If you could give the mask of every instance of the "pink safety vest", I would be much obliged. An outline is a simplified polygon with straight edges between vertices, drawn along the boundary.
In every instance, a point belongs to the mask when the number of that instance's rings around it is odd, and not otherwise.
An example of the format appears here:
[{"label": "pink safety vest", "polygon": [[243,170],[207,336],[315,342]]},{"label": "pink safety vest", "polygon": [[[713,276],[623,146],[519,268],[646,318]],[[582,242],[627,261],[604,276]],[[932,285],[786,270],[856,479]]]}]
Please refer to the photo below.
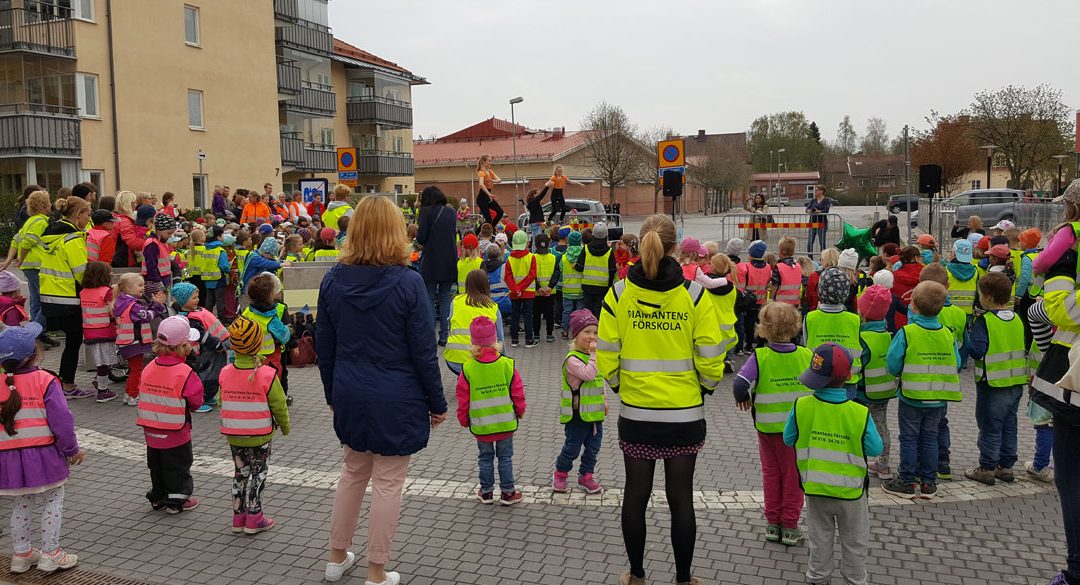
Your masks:
[{"label": "pink safety vest", "polygon": [[221,398],[221,433],[230,436],[263,436],[273,433],[273,418],[268,402],[268,394],[276,376],[276,371],[272,366],[263,365],[254,371],[254,381],[249,380],[253,370],[238,368],[230,364],[220,370],[219,379]]},{"label": "pink safety vest", "polygon": [[87,245],[88,261],[101,261],[101,246],[103,242],[110,234],[110,232],[96,229],[88,230],[86,239]]},{"label": "pink safety vest", "polygon": [[[44,398],[47,388],[56,377],[43,369],[28,373],[14,375],[15,390],[21,398],[21,407],[14,417],[14,435],[9,435],[0,425],[0,451],[48,445],[54,443],[55,438],[48,424]],[[11,390],[6,384],[0,384],[0,403],[8,400]]]},{"label": "pink safety vest", "polygon": [[738,288],[744,288],[756,296],[758,305],[764,305],[766,301],[766,291],[771,279],[772,271],[771,267],[767,264],[761,268],[756,268],[749,262],[743,262],[738,266],[743,267],[737,283]]},{"label": "pink safety vest", "polygon": [[184,363],[164,367],[155,359],[144,367],[140,377],[136,424],[147,428],[165,430],[178,430],[184,427],[186,420],[186,402],[183,396],[183,391],[188,378],[194,371]]},{"label": "pink safety vest", "polygon": [[152,329],[150,323],[143,323],[139,324],[138,338],[136,338],[136,333],[135,324],[132,322],[130,314],[135,303],[131,303],[117,316],[117,335],[116,342],[117,346],[121,347],[139,343],[150,343],[152,340]]},{"label": "pink safety vest", "polygon": [[115,326],[112,320],[106,298],[110,290],[109,286],[88,289],[84,288],[80,293],[80,299],[83,328],[84,332],[90,330],[96,330],[95,335],[100,338],[106,335],[101,330],[113,329],[111,336],[115,336]]},{"label": "pink safety vest", "polygon": [[800,305],[801,299],[802,268],[797,265],[789,265],[784,262],[778,262],[777,267],[780,277],[780,284],[777,290],[775,300],[796,306]]},{"label": "pink safety vest", "polygon": [[[187,316],[189,320],[195,320],[200,322],[204,330],[211,336],[223,341],[229,339],[229,332],[214,315],[204,308],[199,308],[194,311],[189,312]],[[190,342],[194,350],[199,351],[199,341]]]},{"label": "pink safety vest", "polygon": [[[161,277],[171,277],[171,258],[172,248],[159,240],[154,235],[146,240],[143,250],[145,255],[146,247],[155,246],[158,248],[158,255],[157,264],[158,272]],[[141,273],[144,277],[148,274],[145,259],[142,266]]]}]

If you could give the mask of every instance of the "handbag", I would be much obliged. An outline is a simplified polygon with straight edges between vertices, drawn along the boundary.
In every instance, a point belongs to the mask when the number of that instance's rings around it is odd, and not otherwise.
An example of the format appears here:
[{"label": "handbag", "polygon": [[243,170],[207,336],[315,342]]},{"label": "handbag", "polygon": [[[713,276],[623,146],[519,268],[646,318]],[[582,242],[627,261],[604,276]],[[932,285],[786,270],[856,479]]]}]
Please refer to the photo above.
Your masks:
[{"label": "handbag", "polygon": [[[755,294],[743,288],[744,289],[737,289],[737,295],[735,305],[737,311],[744,312],[757,304],[757,298]],[[748,274],[744,282],[748,287]]]},{"label": "handbag", "polygon": [[314,343],[314,339],[310,332],[305,331],[299,339],[297,339],[296,346],[290,350],[289,359],[289,368],[303,368],[315,365],[317,360]]}]

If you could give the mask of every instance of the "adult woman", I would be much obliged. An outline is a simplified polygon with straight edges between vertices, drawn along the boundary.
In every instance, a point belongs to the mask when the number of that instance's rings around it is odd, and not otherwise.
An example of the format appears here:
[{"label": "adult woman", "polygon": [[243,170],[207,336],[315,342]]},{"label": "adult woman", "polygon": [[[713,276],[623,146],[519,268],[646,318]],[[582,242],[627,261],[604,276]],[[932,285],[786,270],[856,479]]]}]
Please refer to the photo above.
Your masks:
[{"label": "adult woman", "polygon": [[489,223],[494,227],[498,224],[505,214],[502,208],[495,199],[491,191],[496,183],[502,181],[491,168],[490,156],[485,154],[480,157],[477,164],[477,171],[479,186],[479,191],[476,198],[476,204],[479,209],[483,221]]},{"label": "adult woman", "polygon": [[[761,215],[754,220],[763,222],[767,220],[768,208],[767,201],[763,194],[759,193],[754,195],[752,199],[748,201],[746,209],[752,213]],[[767,228],[747,228],[746,235],[746,241],[752,241],[761,240],[766,242],[767,232]]]},{"label": "adult woman", "polygon": [[331,521],[330,554],[325,577],[335,582],[356,560],[349,550],[366,488],[372,481],[372,503],[369,515],[368,582],[397,584],[400,575],[384,571],[399,513],[401,492],[410,456],[426,447],[430,430],[445,420],[447,409],[441,383],[436,346],[431,335],[431,313],[421,276],[408,269],[409,244],[400,212],[388,198],[370,196],[360,201],[338,263],[328,271],[321,284],[318,307],[321,324],[316,330],[318,362],[326,400],[333,413],[334,427],[344,451],[343,473],[337,487]]},{"label": "adult woman", "polygon": [[551,189],[551,213],[547,220],[550,224],[557,212],[560,214],[559,222],[560,226],[565,220],[566,213],[569,209],[566,205],[564,195],[564,189],[567,183],[571,183],[578,186],[584,186],[584,184],[570,179],[565,175],[562,165],[557,165],[554,169],[553,174],[544,186]]},{"label": "adult woman", "polygon": [[262,202],[262,195],[252,189],[248,194],[248,198],[246,204],[244,204],[241,216],[240,223],[245,224],[257,224],[269,222],[271,213],[267,204]]},{"label": "adult woman", "polygon": [[620,576],[622,585],[644,584],[645,512],[651,493],[656,460],[664,459],[666,495],[672,518],[671,535],[678,583],[691,583],[691,567],[696,531],[692,492],[696,455],[704,444],[705,424],[702,390],[712,393],[724,374],[724,352],[717,317],[708,299],[703,298],[704,288],[696,282],[685,286],[680,264],[670,255],[676,250],[676,227],[669,217],[655,214],[644,221],[640,234],[641,261],[629,269],[627,279],[618,282],[607,292],[600,318],[597,348],[597,365],[610,386],[618,392],[621,405],[618,426],[626,477],[622,513],[622,531],[631,569]]},{"label": "adult woman", "polygon": [[958,222],[953,227],[951,231],[951,237],[959,239],[966,238],[972,233],[977,233],[981,235],[985,235],[985,232],[981,218],[974,215],[969,217],[966,227],[961,227]]},{"label": "adult woman", "polygon": [[419,269],[425,283],[433,307],[438,306],[436,321],[438,329],[438,344],[445,347],[449,334],[449,313],[452,300],[451,285],[457,281],[456,266],[457,256],[456,252],[455,233],[456,220],[454,210],[448,207],[446,197],[437,187],[429,186],[424,189],[420,196],[421,205],[416,238],[417,243],[423,246]]},{"label": "adult woman", "polygon": [[211,210],[215,217],[224,219],[227,208],[226,195],[225,197],[224,189],[221,185],[217,185],[214,189]]},{"label": "adult woman", "polygon": [[815,238],[818,238],[819,250],[824,251],[827,245],[826,242],[828,226],[828,220],[827,215],[831,209],[832,201],[825,197],[825,191],[823,187],[818,186],[815,191],[815,198],[806,203],[805,213],[812,214],[809,221],[812,223],[820,224],[820,227],[809,227],[808,246],[807,251],[808,255],[812,257]]},{"label": "adult woman", "polygon": [[22,192],[16,203],[17,210],[15,216],[15,224],[16,228],[21,229],[24,224],[29,218],[30,214],[27,208],[26,201],[30,194],[36,191],[42,191],[45,189],[38,185],[34,184],[25,187]]},{"label": "adult woman", "polygon": [[60,218],[50,223],[41,236],[42,243],[51,251],[41,256],[40,288],[42,312],[47,321],[47,329],[51,331],[62,331],[66,336],[58,375],[66,393],[70,398],[81,398],[93,395],[90,391],[75,388],[74,384],[82,338],[81,307],[77,291],[87,264],[87,251],[84,230],[90,218],[90,205],[82,198],[73,196],[57,200],[55,207],[60,214]]},{"label": "adult woman", "polygon": [[923,267],[920,249],[912,245],[901,249],[899,256],[900,266],[893,272],[894,282],[892,293],[899,300],[904,310],[896,312],[896,327],[899,328],[907,324],[907,308],[910,303],[911,292],[919,282],[919,277]]},{"label": "adult woman", "polygon": [[141,253],[146,241],[146,229],[136,225],[134,220],[135,216],[137,195],[133,192],[124,190],[118,193],[116,197],[114,216],[117,221],[115,228],[117,239],[116,247],[112,262],[112,267],[132,267],[139,266],[139,259],[136,253]]}]

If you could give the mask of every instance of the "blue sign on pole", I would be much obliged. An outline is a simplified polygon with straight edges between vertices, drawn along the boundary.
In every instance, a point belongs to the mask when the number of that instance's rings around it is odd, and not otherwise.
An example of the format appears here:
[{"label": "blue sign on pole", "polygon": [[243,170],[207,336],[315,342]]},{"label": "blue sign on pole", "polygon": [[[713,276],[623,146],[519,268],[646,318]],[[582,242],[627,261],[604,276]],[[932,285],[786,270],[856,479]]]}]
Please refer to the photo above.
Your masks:
[{"label": "blue sign on pole", "polygon": [[350,180],[354,181],[358,180],[358,171],[344,171],[338,173],[339,182]]}]

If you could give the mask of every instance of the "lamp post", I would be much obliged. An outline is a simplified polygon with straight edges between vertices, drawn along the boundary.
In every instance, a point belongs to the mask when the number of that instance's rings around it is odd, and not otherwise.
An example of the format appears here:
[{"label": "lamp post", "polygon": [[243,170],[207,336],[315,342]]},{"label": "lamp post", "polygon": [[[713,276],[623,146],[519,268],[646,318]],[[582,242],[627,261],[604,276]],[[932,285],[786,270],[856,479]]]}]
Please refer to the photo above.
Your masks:
[{"label": "lamp post", "polygon": [[773,190],[772,183],[773,155],[775,151],[771,149],[769,152],[770,158],[768,170],[768,177],[767,181],[768,185],[768,195],[766,198],[766,206],[768,198],[772,196]]},{"label": "lamp post", "polygon": [[784,148],[782,148],[777,151],[777,189],[778,193],[774,194],[777,198],[779,203],[783,192],[781,188],[782,184],[780,174],[780,168],[782,164],[782,154],[787,150]]},{"label": "lamp post", "polygon": [[1063,161],[1071,157],[1071,155],[1065,154],[1061,154],[1050,157],[1058,160],[1059,165],[1057,178],[1056,189],[1054,193],[1054,197],[1061,196],[1063,184]]},{"label": "lamp post", "polygon": [[509,102],[511,110],[512,126],[512,141],[514,164],[515,188],[515,211],[514,220],[517,221],[520,211],[520,201],[521,197],[517,163],[516,140],[516,122],[514,108],[515,105],[523,102],[523,98],[519,96],[511,99]]},{"label": "lamp post", "polygon": [[988,144],[980,147],[981,149],[985,149],[987,152],[987,159],[986,184],[984,188],[990,189],[991,185],[992,159],[992,152],[998,145]]}]

